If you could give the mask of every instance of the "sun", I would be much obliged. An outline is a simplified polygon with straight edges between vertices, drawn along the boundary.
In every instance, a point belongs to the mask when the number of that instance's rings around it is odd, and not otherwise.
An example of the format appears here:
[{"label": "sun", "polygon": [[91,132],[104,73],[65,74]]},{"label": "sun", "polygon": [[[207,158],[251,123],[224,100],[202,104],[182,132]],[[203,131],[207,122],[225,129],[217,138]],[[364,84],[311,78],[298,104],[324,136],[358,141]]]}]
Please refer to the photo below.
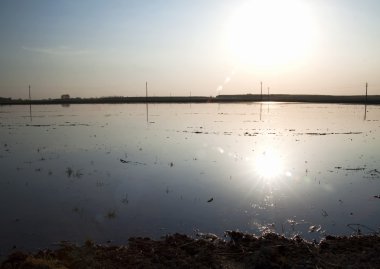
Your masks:
[{"label": "sun", "polygon": [[226,46],[233,60],[241,67],[256,69],[268,68],[270,69],[283,67],[301,61],[310,50],[313,44],[313,40],[315,35],[315,30],[312,13],[304,1],[296,0],[252,0],[246,2],[237,8],[228,22],[226,28]]}]

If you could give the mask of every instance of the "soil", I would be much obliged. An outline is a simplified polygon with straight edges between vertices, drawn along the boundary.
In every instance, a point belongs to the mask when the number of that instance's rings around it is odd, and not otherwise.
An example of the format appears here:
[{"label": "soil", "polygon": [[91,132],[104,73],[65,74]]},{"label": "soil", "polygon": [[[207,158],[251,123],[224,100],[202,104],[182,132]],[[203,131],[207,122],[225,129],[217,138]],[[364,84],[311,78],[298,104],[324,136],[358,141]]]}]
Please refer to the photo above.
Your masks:
[{"label": "soil", "polygon": [[211,234],[202,235],[198,238],[193,238],[180,234],[168,235],[159,240],[138,237],[130,238],[127,246],[98,245],[91,241],[87,241],[81,246],[66,242],[62,242],[59,248],[55,250],[48,249],[34,253],[14,252],[3,262],[0,268],[44,269],[87,268],[184,268],[312,268],[380,268],[380,237],[376,235],[341,237],[328,236],[318,244],[314,242],[308,242],[299,237],[290,239],[273,233],[269,233],[258,237],[250,234],[228,231],[226,241]]}]

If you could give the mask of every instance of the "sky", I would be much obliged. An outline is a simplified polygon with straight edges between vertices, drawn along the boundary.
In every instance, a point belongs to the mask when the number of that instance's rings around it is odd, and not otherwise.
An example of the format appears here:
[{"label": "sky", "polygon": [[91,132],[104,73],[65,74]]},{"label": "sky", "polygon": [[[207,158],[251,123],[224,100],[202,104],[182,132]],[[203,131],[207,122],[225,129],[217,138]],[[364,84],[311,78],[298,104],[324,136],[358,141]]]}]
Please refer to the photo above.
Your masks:
[{"label": "sky", "polygon": [[260,83],[263,82],[263,91],[275,94],[314,94],[359,95],[364,93],[367,80],[369,85],[369,94],[380,94],[380,1],[374,0],[164,0],[0,0],[0,97],[28,99],[28,85],[32,85],[32,99],[60,98],[63,93],[73,97],[132,96],[145,96],[145,81],[148,81],[149,96],[215,96],[219,94],[235,94],[260,93]]}]

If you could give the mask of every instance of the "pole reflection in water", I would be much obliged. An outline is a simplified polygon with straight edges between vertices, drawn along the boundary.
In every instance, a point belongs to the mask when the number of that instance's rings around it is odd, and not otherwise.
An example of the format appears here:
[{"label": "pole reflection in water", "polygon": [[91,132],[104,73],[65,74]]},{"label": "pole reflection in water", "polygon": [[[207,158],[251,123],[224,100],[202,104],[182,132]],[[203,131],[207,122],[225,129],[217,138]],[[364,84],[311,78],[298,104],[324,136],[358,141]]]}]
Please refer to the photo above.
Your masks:
[{"label": "pole reflection in water", "polygon": [[146,122],[149,123],[149,115],[148,102],[146,102]]},{"label": "pole reflection in water", "polygon": [[32,121],[32,114],[31,107],[32,103],[31,96],[31,85],[29,85],[29,106],[30,104],[29,108],[30,116],[30,121]]},{"label": "pole reflection in water", "polygon": [[146,120],[148,124],[149,122],[149,118],[148,113],[149,115],[148,110],[148,85],[146,81]]},{"label": "pole reflection in water", "polygon": [[32,107],[31,102],[29,106],[29,112],[30,120],[32,123]]}]

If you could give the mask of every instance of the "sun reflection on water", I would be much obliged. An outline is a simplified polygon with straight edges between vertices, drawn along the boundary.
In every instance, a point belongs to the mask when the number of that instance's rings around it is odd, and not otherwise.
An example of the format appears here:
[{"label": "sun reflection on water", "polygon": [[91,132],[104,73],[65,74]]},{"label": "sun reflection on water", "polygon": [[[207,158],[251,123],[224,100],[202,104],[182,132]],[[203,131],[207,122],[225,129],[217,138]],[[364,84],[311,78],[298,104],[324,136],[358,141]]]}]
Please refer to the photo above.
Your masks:
[{"label": "sun reflection on water", "polygon": [[282,175],[283,173],[285,176],[284,170],[284,166],[283,161],[279,153],[276,151],[272,149],[267,149],[258,155],[255,160],[255,169],[259,176],[264,179],[268,180],[272,180],[277,177]]}]

